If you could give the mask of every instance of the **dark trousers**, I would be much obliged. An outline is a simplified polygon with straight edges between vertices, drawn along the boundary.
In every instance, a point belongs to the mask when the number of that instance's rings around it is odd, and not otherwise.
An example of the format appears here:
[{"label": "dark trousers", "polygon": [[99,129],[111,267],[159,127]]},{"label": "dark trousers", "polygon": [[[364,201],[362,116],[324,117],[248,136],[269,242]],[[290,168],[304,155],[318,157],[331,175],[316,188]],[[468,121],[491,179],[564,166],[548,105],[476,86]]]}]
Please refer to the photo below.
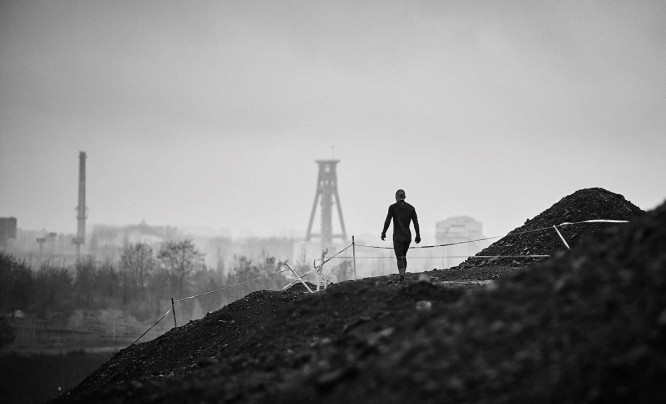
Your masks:
[{"label": "dark trousers", "polygon": [[397,261],[397,265],[400,275],[404,275],[407,267],[406,255],[409,248],[410,242],[404,242],[394,241],[394,250],[396,257]]}]

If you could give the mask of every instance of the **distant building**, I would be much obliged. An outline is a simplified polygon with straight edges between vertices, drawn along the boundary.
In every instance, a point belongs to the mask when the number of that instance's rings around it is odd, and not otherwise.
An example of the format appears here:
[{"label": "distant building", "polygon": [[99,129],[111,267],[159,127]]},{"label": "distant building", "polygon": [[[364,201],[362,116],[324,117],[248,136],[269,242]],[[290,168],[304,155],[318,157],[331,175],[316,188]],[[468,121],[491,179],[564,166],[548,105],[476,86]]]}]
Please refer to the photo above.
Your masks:
[{"label": "distant building", "polygon": [[5,247],[9,244],[9,240],[15,240],[17,236],[17,219],[14,217],[10,217],[6,218],[0,218],[0,247]]},{"label": "distant building", "polygon": [[436,223],[436,244],[463,243],[450,246],[444,248],[445,253],[444,264],[446,268],[458,265],[464,261],[466,257],[474,255],[483,249],[487,243],[478,241],[466,243],[463,242],[480,239],[484,237],[482,234],[482,223],[468,216],[456,216]]}]

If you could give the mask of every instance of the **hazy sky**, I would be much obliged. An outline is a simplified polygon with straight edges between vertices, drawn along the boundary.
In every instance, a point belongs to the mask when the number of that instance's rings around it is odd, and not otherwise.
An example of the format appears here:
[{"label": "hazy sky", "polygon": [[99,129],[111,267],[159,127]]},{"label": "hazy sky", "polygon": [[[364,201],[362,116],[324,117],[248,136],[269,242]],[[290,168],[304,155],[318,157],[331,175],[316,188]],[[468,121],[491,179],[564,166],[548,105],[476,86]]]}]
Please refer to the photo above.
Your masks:
[{"label": "hazy sky", "polygon": [[0,1],[0,216],[17,216],[20,228],[75,233],[76,227],[78,152],[87,151],[89,223],[128,224],[144,221],[157,225],[196,225],[230,229],[234,235],[272,235],[288,228],[305,232],[318,179],[315,159],[338,158],[339,190],[348,234],[379,233],[396,188],[403,188],[419,214],[423,232],[434,233],[435,222],[456,215],[470,215],[483,222],[485,235],[498,235],[513,229],[577,189],[598,186],[620,194],[644,209],[651,209],[666,199],[666,2],[660,1],[181,1]]}]

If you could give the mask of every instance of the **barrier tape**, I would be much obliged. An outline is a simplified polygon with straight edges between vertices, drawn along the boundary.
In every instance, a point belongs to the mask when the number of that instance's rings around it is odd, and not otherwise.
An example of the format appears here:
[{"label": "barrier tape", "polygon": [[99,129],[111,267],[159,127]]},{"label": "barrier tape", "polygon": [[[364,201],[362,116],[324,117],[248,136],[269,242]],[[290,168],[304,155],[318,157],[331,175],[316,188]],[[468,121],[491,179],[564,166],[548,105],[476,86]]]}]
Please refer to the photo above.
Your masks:
[{"label": "barrier tape", "polygon": [[[513,236],[535,232],[543,231],[552,229],[554,227],[559,227],[587,223],[627,223],[630,221],[622,220],[596,219],[576,222],[564,222],[558,225],[522,231],[520,232],[510,232],[503,236],[496,236],[458,242],[433,245],[419,246],[412,246],[408,249],[418,249],[450,246],[470,243],[494,239],[509,236]],[[372,246],[360,244],[355,244],[356,246],[368,248],[381,249],[393,249],[393,247]]]},{"label": "barrier tape", "polygon": [[[450,246],[470,243],[494,239],[503,237],[505,236],[491,236],[493,237],[488,237],[477,239],[451,243],[447,243],[434,245],[418,246],[412,246],[408,249],[419,249]],[[541,231],[549,229],[550,228],[541,228],[515,233],[509,233],[506,235],[517,235],[534,232]],[[369,245],[356,244],[356,246],[379,249],[388,249],[392,250],[394,247],[369,246]]]},{"label": "barrier tape", "polygon": [[[280,273],[285,272],[290,269],[286,269],[273,273],[260,277],[248,280],[232,285],[230,285],[214,290],[191,296],[190,296],[173,301],[174,303],[198,297],[217,292],[254,281],[276,275]],[[132,343],[133,346],[135,344],[168,315],[172,310],[170,307],[165,314],[159,319],[147,330]]]},{"label": "barrier tape", "polygon": [[334,255],[330,257],[322,263],[322,265],[327,263],[328,262],[332,259],[336,257],[340,254],[354,245],[354,243],[351,244],[340,251]]},{"label": "barrier tape", "polygon": [[557,227],[572,225],[584,223],[629,223],[629,221],[625,220],[618,220],[596,219],[592,219],[594,220],[590,220],[575,222],[564,222],[558,225]]},{"label": "barrier tape", "polygon": [[135,344],[153,328],[161,321],[170,313],[172,309],[170,307],[165,314],[147,330],[136,339],[131,345],[133,345]]},{"label": "barrier tape", "polygon": [[[510,232],[505,236],[512,236],[534,232],[547,230],[553,227],[559,227],[587,223],[629,223],[625,220],[594,219],[590,220],[575,222],[564,222],[556,226],[534,229],[514,233]],[[224,287],[172,301],[172,306],[174,302],[179,302],[195,298],[214,293],[261,279],[267,278],[287,271],[292,270],[287,264],[287,269],[241,282],[233,285],[229,285]],[[546,258],[550,255],[527,255],[505,256],[476,256],[454,256],[432,257],[410,257],[410,259],[417,258]],[[365,245],[352,242],[351,244],[340,251],[323,262],[322,265],[334,258],[343,258],[347,259],[354,258],[389,258],[393,259],[393,257],[337,257],[343,252],[353,246],[377,249],[393,249],[393,247],[386,247]],[[495,236],[459,242],[434,245],[420,246],[415,246],[409,248],[411,249],[419,249],[450,246],[494,239],[499,238],[504,236]],[[134,345],[168,315],[173,310],[170,307],[158,320],[131,344]],[[407,258],[405,257],[395,257],[396,258]]]},{"label": "barrier tape", "polygon": [[[435,259],[452,258],[547,258],[551,255],[485,255],[481,256],[459,255],[453,255],[451,256],[411,256],[407,257],[383,256],[358,256],[355,258],[367,259],[392,259],[399,258],[420,259],[437,258]],[[335,257],[341,259],[351,259],[355,257],[352,256],[344,256],[340,257]]]},{"label": "barrier tape", "polygon": [[233,285],[228,285],[218,289],[198,294],[175,300],[175,302],[180,302],[186,300],[195,298],[210,294],[231,288],[233,287],[242,285],[257,280],[266,278],[288,271],[288,268],[283,270],[263,276],[244,281]]},{"label": "barrier tape", "polygon": [[[549,255],[543,255],[535,254],[533,255],[504,255],[506,256],[500,255],[481,255],[469,256],[466,258],[547,258],[551,256]],[[414,257],[409,257],[412,258],[416,258]],[[463,258],[465,257],[461,257],[459,258]]]},{"label": "barrier tape", "polygon": [[[420,249],[427,248],[442,247],[456,245],[469,243],[479,241],[487,240],[497,238],[502,236],[497,236],[493,237],[490,237],[473,240],[451,243],[440,244],[436,245],[416,246],[409,247],[409,249]],[[356,244],[356,246],[361,247],[379,249],[388,249],[392,250],[394,247],[371,246],[370,245]]]}]

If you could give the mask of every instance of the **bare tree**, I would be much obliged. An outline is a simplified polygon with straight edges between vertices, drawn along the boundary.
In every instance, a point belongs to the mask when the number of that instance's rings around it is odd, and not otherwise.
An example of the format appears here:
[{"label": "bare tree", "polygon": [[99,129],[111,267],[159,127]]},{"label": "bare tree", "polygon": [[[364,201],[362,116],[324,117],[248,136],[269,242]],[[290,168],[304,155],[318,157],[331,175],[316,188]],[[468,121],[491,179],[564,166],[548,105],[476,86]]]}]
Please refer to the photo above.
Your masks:
[{"label": "bare tree", "polygon": [[17,309],[26,310],[33,298],[33,280],[32,271],[29,265],[24,261],[18,260],[12,256],[4,253],[0,253],[0,310],[8,312],[12,312]]},{"label": "bare tree", "polygon": [[96,268],[91,257],[90,259],[78,261],[75,266],[76,274],[74,285],[76,303],[78,307],[89,309],[93,308],[93,299],[95,278],[95,272]]},{"label": "bare tree", "polygon": [[152,248],[148,245],[144,243],[137,243],[135,244],[127,244],[124,246],[120,260],[120,269],[122,273],[121,278],[123,294],[123,304],[127,304],[137,298],[140,293],[145,289],[147,280],[155,268],[156,264]]},{"label": "bare tree", "polygon": [[49,311],[64,311],[74,309],[74,304],[73,299],[74,283],[71,275],[68,269],[64,267],[50,266],[52,265],[42,265],[35,275],[34,284],[34,304],[39,314],[43,316]]},{"label": "bare tree", "polygon": [[0,350],[14,342],[15,338],[15,334],[10,326],[3,317],[0,317]]},{"label": "bare tree", "polygon": [[187,239],[179,242],[169,241],[163,242],[157,255],[157,259],[162,270],[166,273],[171,289],[172,294],[177,297],[183,296],[186,291],[186,281],[187,277],[197,270],[205,267],[204,260],[204,254],[197,250],[192,241]]}]

